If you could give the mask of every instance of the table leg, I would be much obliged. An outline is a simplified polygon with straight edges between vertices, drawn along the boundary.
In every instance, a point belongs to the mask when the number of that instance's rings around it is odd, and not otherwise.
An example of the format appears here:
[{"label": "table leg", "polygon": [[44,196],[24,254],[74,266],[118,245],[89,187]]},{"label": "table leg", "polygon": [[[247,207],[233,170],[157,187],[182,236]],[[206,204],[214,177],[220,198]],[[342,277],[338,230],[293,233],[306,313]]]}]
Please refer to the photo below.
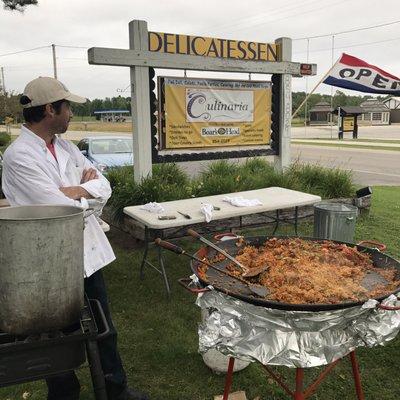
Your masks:
[{"label": "table leg", "polygon": [[140,269],[140,279],[143,280],[144,278],[144,266],[146,262],[148,252],[149,248],[149,234],[147,226],[145,229],[145,248],[141,264]]},{"label": "table leg", "polygon": [[298,236],[298,206],[296,206],[295,209],[295,218],[294,223],[295,231],[295,235]]},{"label": "table leg", "polygon": [[276,220],[274,229],[272,233],[272,236],[275,235],[276,230],[277,231],[279,224],[279,210],[276,210]]},{"label": "table leg", "polygon": [[158,257],[159,265],[161,268],[161,270],[165,284],[166,289],[168,297],[170,297],[170,287],[167,275],[165,270],[163,256],[162,249],[159,245],[158,248]]}]

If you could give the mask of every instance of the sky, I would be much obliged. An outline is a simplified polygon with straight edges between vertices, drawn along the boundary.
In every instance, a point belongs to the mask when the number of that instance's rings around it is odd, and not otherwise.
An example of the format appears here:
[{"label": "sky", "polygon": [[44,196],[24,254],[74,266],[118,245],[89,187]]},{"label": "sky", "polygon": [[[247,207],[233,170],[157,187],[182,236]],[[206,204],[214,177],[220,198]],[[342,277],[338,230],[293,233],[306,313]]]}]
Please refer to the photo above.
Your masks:
[{"label": "sky", "polygon": [[[389,23],[400,20],[398,0],[302,0],[282,0],[278,1],[262,0],[203,0],[199,2],[179,0],[96,0],[39,0],[39,6],[28,6],[24,13],[7,11],[0,7],[0,65],[4,70],[5,90],[20,93],[27,82],[39,76],[53,76],[53,64],[51,44],[56,44],[58,78],[73,92],[90,99],[129,95],[129,68],[121,67],[89,65],[87,61],[87,47],[129,48],[128,23],[132,20],[147,20],[149,31],[185,34],[240,40],[271,43],[280,37],[293,38],[293,61],[316,63],[318,72],[314,77],[293,79],[293,91],[311,91],[335,61],[345,52],[380,67],[396,76],[400,76],[400,23],[350,33],[331,35],[340,32]],[[211,77],[222,77],[217,73],[188,71],[186,76]],[[321,83],[315,92],[330,94],[338,89]],[[158,75],[183,76],[183,71],[157,70]],[[221,74],[227,78],[249,79],[247,74]],[[48,47],[12,55],[3,55],[44,46]],[[268,75],[253,75],[252,79],[269,79]],[[323,38],[305,39],[318,35],[329,35]],[[363,93],[342,90],[348,94],[359,95]]]}]

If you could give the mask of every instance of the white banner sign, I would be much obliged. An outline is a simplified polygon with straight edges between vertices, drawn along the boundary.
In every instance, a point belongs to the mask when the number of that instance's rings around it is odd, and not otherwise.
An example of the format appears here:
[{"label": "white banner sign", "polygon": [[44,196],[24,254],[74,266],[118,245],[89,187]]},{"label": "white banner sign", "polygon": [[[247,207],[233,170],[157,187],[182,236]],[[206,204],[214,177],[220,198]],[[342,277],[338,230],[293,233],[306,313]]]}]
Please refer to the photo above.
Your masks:
[{"label": "white banner sign", "polygon": [[230,90],[186,88],[186,122],[250,122],[254,121],[254,91],[248,90]]}]

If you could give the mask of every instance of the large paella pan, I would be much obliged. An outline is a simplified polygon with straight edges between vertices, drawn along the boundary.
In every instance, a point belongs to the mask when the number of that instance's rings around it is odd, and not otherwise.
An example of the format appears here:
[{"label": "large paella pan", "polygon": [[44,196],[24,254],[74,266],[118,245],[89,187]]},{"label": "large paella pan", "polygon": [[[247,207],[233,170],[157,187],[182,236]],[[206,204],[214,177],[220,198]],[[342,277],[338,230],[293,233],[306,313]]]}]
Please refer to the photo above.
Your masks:
[{"label": "large paella pan", "polygon": [[[304,243],[311,248],[315,245],[320,245],[329,251],[329,249],[340,248],[351,253],[355,249],[357,256],[353,257],[355,261],[359,260],[361,262],[368,259],[373,268],[368,273],[367,286],[371,286],[370,297],[380,301],[392,294],[400,292],[400,262],[376,249],[339,241],[322,241],[318,239],[305,237],[301,238],[288,236],[275,238],[266,236],[254,236],[241,241],[234,239],[220,242],[219,246],[231,255],[240,257],[244,248],[259,249],[267,243],[276,243],[289,245],[295,242]],[[205,267],[200,261],[191,261],[191,268],[204,286],[211,285],[217,290],[252,304],[271,308],[296,311],[313,311],[336,310],[362,305],[369,298],[364,295],[350,296],[350,300],[344,300],[325,302],[314,302],[310,301],[302,303],[280,300],[271,289],[271,294],[264,297],[257,296],[250,290],[249,285],[225,274],[221,274],[217,270]],[[221,256],[213,249],[206,246],[199,249],[195,255],[200,259],[206,259],[219,269],[225,271],[231,268],[230,261]],[[254,284],[264,281],[267,286],[269,270],[267,268],[263,275],[247,280]],[[390,282],[386,281],[387,285],[386,290],[376,291],[372,290],[373,286],[380,286],[388,276],[387,271],[391,277]],[[248,253],[246,257],[252,257],[252,253]],[[317,267],[315,273],[321,273]],[[280,290],[284,290],[284,281]],[[337,284],[340,285],[340,279]]]}]

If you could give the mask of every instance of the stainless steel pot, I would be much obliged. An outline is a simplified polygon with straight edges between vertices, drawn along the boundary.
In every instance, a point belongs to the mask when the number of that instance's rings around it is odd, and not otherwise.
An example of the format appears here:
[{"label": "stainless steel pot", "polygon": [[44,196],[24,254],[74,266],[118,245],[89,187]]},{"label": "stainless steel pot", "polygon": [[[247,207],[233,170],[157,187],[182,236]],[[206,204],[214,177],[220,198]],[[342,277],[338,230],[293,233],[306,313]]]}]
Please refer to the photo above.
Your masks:
[{"label": "stainless steel pot", "polygon": [[14,334],[23,334],[48,331],[65,327],[78,320],[83,304],[84,293],[83,280],[84,275],[83,236],[84,225],[83,210],[77,207],[48,205],[37,205],[33,206],[22,206],[0,209],[0,330]]}]

